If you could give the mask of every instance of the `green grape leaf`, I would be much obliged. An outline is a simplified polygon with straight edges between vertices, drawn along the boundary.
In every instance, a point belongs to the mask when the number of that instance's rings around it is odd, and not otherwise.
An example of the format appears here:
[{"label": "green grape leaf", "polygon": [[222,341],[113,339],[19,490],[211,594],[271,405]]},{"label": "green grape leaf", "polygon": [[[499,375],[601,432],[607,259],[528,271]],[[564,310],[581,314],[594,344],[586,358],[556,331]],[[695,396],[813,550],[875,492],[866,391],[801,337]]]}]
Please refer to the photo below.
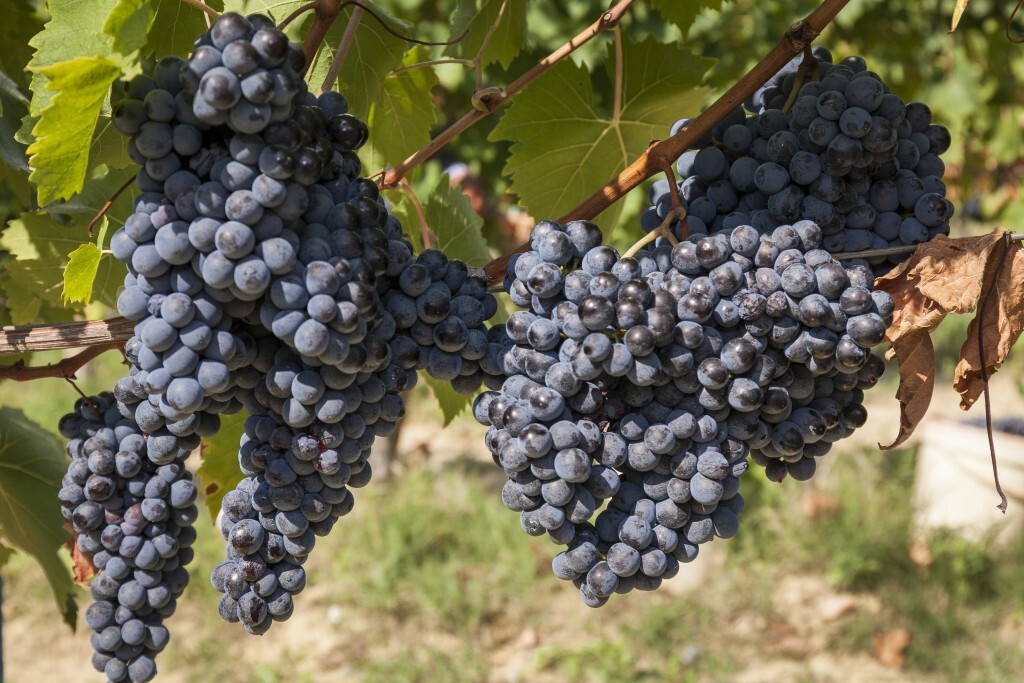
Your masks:
[{"label": "green grape leaf", "polygon": [[465,34],[464,38],[446,49],[447,55],[468,59],[474,59],[497,20],[503,4],[505,9],[484,50],[480,60],[484,66],[498,61],[506,70],[523,48],[527,39],[527,0],[459,0],[452,22],[452,40]]},{"label": "green grape leaf", "polygon": [[69,198],[82,189],[87,175],[89,151],[98,116],[110,86],[122,72],[117,65],[103,57],[82,57],[39,69],[49,80],[46,88],[59,91],[33,128],[35,140],[28,150],[32,172],[30,179],[36,184],[40,204],[46,205],[55,200]]},{"label": "green grape leaf", "polygon": [[457,187],[451,187],[449,175],[442,175],[432,191],[424,207],[424,215],[436,241],[435,247],[444,252],[448,257],[461,259],[471,266],[482,267],[488,263],[492,257],[482,233],[483,220],[472,207],[468,197]]},{"label": "green grape leaf", "polygon": [[[194,49],[194,40],[207,30],[203,11],[180,0],[152,0],[155,10],[154,17],[151,23],[146,48],[154,53],[156,59],[168,55],[188,56]],[[218,0],[211,0],[206,4],[219,11],[223,4]]]},{"label": "green grape leaf", "polygon": [[[713,61],[651,39],[640,43],[626,42],[623,47],[624,64],[621,112],[617,119],[610,108],[597,105],[589,72],[567,59],[515,98],[489,138],[512,141],[511,154],[504,171],[512,180],[511,190],[537,219],[558,218],[607,182],[610,176],[634,161],[649,145],[651,140],[664,138],[674,120],[697,113],[708,91],[699,86]],[[617,224],[622,208],[617,203],[603,213],[603,224],[610,230]],[[608,68],[613,68],[614,58],[610,58]]]},{"label": "green grape leaf", "polygon": [[[5,293],[15,324],[26,324],[32,322],[43,304],[64,306],[63,298],[65,271],[69,255],[82,245],[93,243],[86,237],[84,213],[78,216],[81,220],[65,225],[46,212],[24,213],[10,223],[0,235],[0,249],[7,250],[14,258],[5,265],[4,272],[6,276],[0,283],[0,290]],[[114,307],[118,288],[123,284],[125,267],[109,254],[102,254],[91,288],[92,299]],[[93,245],[104,249],[109,245],[109,236],[104,236],[103,241]]]},{"label": "green grape leaf", "polygon": [[21,74],[34,53],[28,41],[43,29],[44,22],[43,3],[38,1],[23,1],[7,3],[3,19],[0,23],[0,70],[13,76],[18,82],[27,84],[28,79]]},{"label": "green grape leaf", "polygon": [[97,131],[94,135],[90,151],[90,165],[95,168],[100,165],[106,165],[115,169],[122,169],[130,167],[135,167],[135,163],[128,154],[127,139],[114,127],[110,118],[101,116],[97,124]]},{"label": "green grape leaf", "polygon": [[91,302],[93,286],[103,253],[94,243],[85,243],[76,248],[69,256],[69,260],[64,271],[64,285],[62,293],[62,298],[65,304],[76,302],[87,304]]},{"label": "green grape leaf", "polygon": [[443,426],[447,426],[465,410],[473,402],[473,397],[457,393],[452,387],[450,382],[436,379],[425,373],[423,375],[426,385],[430,387],[442,411],[444,418]]},{"label": "green grape leaf", "polygon": [[437,110],[433,102],[431,92],[438,81],[433,71],[425,68],[406,72],[386,78],[382,95],[365,119],[371,133],[369,142],[358,152],[364,167],[364,174],[368,175],[399,163],[429,142],[431,128],[437,120]]},{"label": "green grape leaf", "polygon": [[221,424],[219,431],[212,437],[203,440],[201,448],[201,463],[196,473],[200,481],[199,485],[204,495],[205,502],[212,522],[220,510],[221,500],[227,492],[231,491],[243,476],[238,463],[239,444],[243,433],[243,426],[247,415],[243,410],[231,415],[220,415]]},{"label": "green grape leaf", "polygon": [[15,139],[15,134],[20,126],[20,121],[27,113],[28,101],[16,84],[8,75],[0,71],[0,119],[0,160],[16,170],[29,172],[25,146]]},{"label": "green grape leaf", "polygon": [[[372,173],[400,162],[429,141],[431,127],[437,120],[437,112],[430,94],[438,79],[431,68],[421,68],[395,75],[388,74],[402,66],[414,64],[430,58],[425,50],[415,48],[407,53],[407,43],[387,32],[378,22],[364,18],[358,25],[354,39],[346,54],[338,76],[338,86],[348,100],[350,112],[367,123],[371,132],[369,142],[359,152],[366,173]],[[335,56],[330,48],[323,48],[315,59],[308,80],[315,89],[324,81]],[[326,40],[328,45],[336,45],[352,11],[344,10]],[[405,35],[411,31],[412,25],[384,13],[381,18],[394,31]]]},{"label": "green grape leaf", "polygon": [[69,626],[75,628],[77,609],[71,575],[58,554],[68,537],[56,498],[67,463],[63,447],[58,438],[27,418],[22,411],[2,407],[0,411],[0,536],[5,544],[33,556],[40,564],[54,593],[58,608]]},{"label": "green grape leaf", "polygon": [[[26,68],[32,73],[30,88],[32,93],[30,113],[35,118],[48,106],[55,93],[45,87],[49,78],[42,68],[79,57],[109,55],[108,37],[102,31],[106,18],[117,0],[49,0],[46,4],[50,17],[42,31],[32,37],[29,43],[36,51]],[[182,7],[180,0],[162,0]]]},{"label": "green grape leaf", "polygon": [[652,6],[668,21],[676,25],[685,35],[703,9],[708,8],[716,11],[721,9],[722,0],[652,0]]},{"label": "green grape leaf", "polygon": [[[339,89],[346,95],[351,113],[363,120],[368,120],[374,108],[385,95],[385,79],[390,72],[402,66],[408,44],[384,29],[379,23],[365,17],[358,25],[355,37],[345,57],[339,72]],[[413,25],[384,13],[381,18],[393,30],[401,34],[408,34]],[[325,77],[333,58],[333,53],[325,50],[320,55],[326,58],[318,61]],[[351,10],[343,12],[336,24],[339,29],[347,26]],[[323,79],[318,77],[312,82],[319,86]]]},{"label": "green grape leaf", "polygon": [[147,44],[147,36],[153,21],[155,12],[150,0],[119,0],[107,16],[102,28],[104,34],[110,36],[112,48],[123,55],[129,55],[142,49]]}]

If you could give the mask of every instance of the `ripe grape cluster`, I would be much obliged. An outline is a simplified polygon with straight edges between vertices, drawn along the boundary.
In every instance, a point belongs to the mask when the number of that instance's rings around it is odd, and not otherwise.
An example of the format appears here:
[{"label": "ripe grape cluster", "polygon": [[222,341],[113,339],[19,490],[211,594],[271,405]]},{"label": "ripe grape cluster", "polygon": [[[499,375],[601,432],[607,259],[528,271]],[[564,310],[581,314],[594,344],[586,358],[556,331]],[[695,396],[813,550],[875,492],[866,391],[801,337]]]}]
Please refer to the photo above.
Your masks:
[{"label": "ripe grape cluster", "polygon": [[866,265],[842,266],[822,248],[822,230],[809,220],[781,226],[764,235],[747,225],[709,236],[695,236],[673,245],[665,236],[628,257],[601,243],[601,234],[595,225],[580,220],[563,226],[543,221],[532,232],[529,250],[510,261],[505,287],[520,308],[504,325],[510,345],[502,360],[508,378],[499,390],[482,393],[474,405],[475,418],[488,427],[486,445],[509,478],[501,494],[505,506],[521,513],[523,530],[568,547],[553,560],[554,575],[575,582],[586,605],[602,606],[612,593],[654,589],[697,555],[699,545],[715,537],[735,535],[744,504],[738,488],[750,453],[772,479],[811,477],[817,457],[864,422],[863,390],[876,382],[884,366],[869,350],[882,341],[893,307],[888,294],[872,291],[872,274]]},{"label": "ripe grape cluster", "polygon": [[[333,91],[314,98],[301,80],[302,52],[264,17],[225,13],[198,40],[189,60],[168,56],[115,91],[114,123],[128,139],[129,153],[140,165],[133,213],[112,238],[111,250],[129,269],[117,308],[137,326],[125,350],[131,373],[115,386],[113,411],[144,437],[131,445],[142,461],[131,482],[100,482],[158,497],[168,488],[160,483],[174,473],[189,480],[181,465],[202,438],[218,431],[221,413],[248,412],[238,459],[244,478],[225,496],[218,524],[227,544],[227,557],[211,574],[223,618],[259,635],[293,612],[292,598],[306,583],[302,566],[314,545],[354,503],[350,489],[367,485],[373,472],[367,459],[376,435],[389,436],[406,411],[400,394],[414,387],[420,368],[470,394],[484,381],[500,386],[502,342],[484,324],[498,309],[483,272],[432,249],[416,256],[373,182],[362,177],[356,150],[368,140],[366,125],[348,112],[345,97]],[[151,675],[152,656],[134,669],[112,664],[106,639],[97,645],[97,663],[112,681]],[[91,525],[99,507],[83,481],[61,493],[66,507]],[[80,546],[105,565],[103,539],[81,531]],[[93,481],[84,464],[72,462],[68,475]],[[123,663],[140,653],[126,650],[117,655]],[[95,590],[110,583],[102,573]],[[145,500],[145,509],[162,504]]]},{"label": "ripe grape cluster", "polygon": [[[685,152],[676,165],[682,178],[677,185],[687,212],[688,234],[713,233],[748,224],[762,233],[805,219],[815,221],[823,231],[823,248],[833,253],[869,250],[922,243],[939,234],[948,235],[953,206],[945,197],[944,166],[939,156],[949,148],[950,134],[945,127],[931,122],[931,110],[921,102],[903,103],[859,57],[849,57],[834,65],[827,49],[815,47],[815,62],[802,68],[799,57],[786,66],[746,103],[749,116],[740,108],[730,113],[696,149]],[[667,215],[671,202],[668,182],[662,180],[651,189],[651,204],[641,221],[648,231],[658,226]],[[878,275],[907,258],[907,254],[870,257],[871,266]],[[690,122],[685,118],[674,125],[673,134]]]},{"label": "ripe grape cluster", "polygon": [[[155,656],[167,645],[169,634],[162,621],[174,613],[177,600],[190,580],[185,567],[193,556],[192,545],[196,537],[193,525],[198,516],[197,489],[183,463],[191,448],[198,446],[200,430],[193,437],[184,437],[159,465],[147,456],[147,435],[120,406],[124,403],[109,393],[78,400],[73,412],[63,417],[59,424],[71,461],[59,494],[63,514],[76,532],[78,549],[90,554],[99,572],[89,587],[93,601],[84,615],[92,634],[93,666],[111,681],[149,681],[156,675]],[[120,395],[131,394],[137,403],[145,393],[133,387],[131,378],[118,382]]]}]

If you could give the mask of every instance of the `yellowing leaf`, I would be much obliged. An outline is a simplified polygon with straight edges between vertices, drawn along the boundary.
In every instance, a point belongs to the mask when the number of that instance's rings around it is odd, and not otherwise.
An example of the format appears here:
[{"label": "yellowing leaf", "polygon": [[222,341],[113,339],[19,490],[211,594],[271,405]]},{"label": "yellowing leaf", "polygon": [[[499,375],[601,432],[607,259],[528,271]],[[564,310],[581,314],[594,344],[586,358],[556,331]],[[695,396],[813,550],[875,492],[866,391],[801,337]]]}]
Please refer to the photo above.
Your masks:
[{"label": "yellowing leaf", "polygon": [[956,30],[969,1],[967,0],[957,0],[952,17],[950,33],[954,32]]},{"label": "yellowing leaf", "polygon": [[32,131],[36,139],[28,150],[32,172],[30,178],[37,186],[40,205],[45,205],[54,200],[69,198],[82,189],[88,171],[88,153],[100,110],[111,84],[122,73],[117,65],[103,57],[82,57],[39,69],[49,80],[47,88],[58,92],[50,106],[45,109]]},{"label": "yellowing leaf", "polygon": [[[102,31],[106,18],[118,0],[48,0],[45,7],[50,16],[43,30],[32,37],[29,43],[36,50],[26,69],[32,73],[30,88],[32,92],[30,114],[35,118],[49,105],[54,93],[46,87],[48,77],[42,68],[79,57],[88,57],[109,54],[108,38]],[[178,0],[162,0],[178,6],[184,5]]]},{"label": "yellowing leaf", "polygon": [[145,46],[147,41],[147,34],[153,21],[155,11],[150,0],[118,0],[117,4],[112,8],[105,21],[102,29],[105,34],[111,37],[111,45],[114,50],[124,55],[128,55],[139,50]]},{"label": "yellowing leaf", "polygon": [[[640,155],[653,139],[665,138],[674,120],[697,113],[707,91],[698,87],[712,62],[672,45],[662,45],[650,38],[641,44],[625,42],[621,113],[615,117],[610,95],[602,98],[604,106],[598,106],[589,72],[568,59],[540,78],[515,98],[489,139],[512,141],[511,155],[504,171],[512,177],[512,190],[535,218],[559,218]],[[617,203],[605,212],[603,224],[610,228],[615,225],[623,208]]]},{"label": "yellowing leaf", "polygon": [[240,440],[243,433],[243,426],[247,415],[243,410],[233,415],[220,415],[221,425],[217,435],[203,440],[201,448],[201,463],[197,471],[199,486],[204,495],[205,502],[213,522],[220,509],[221,501],[225,494],[233,489],[242,476],[238,463],[238,455]]},{"label": "yellowing leaf", "polygon": [[0,411],[0,539],[5,544],[32,555],[39,563],[45,573],[65,622],[74,630],[77,610],[70,574],[58,554],[67,538],[57,500],[61,480],[66,468],[66,457],[62,446],[57,438],[29,419],[20,411],[2,407]]},{"label": "yellowing leaf", "polygon": [[69,261],[64,271],[64,285],[62,295],[64,303],[79,302],[87,304],[91,302],[93,284],[97,273],[102,256],[102,252],[95,244],[86,243],[81,245],[69,255]]}]

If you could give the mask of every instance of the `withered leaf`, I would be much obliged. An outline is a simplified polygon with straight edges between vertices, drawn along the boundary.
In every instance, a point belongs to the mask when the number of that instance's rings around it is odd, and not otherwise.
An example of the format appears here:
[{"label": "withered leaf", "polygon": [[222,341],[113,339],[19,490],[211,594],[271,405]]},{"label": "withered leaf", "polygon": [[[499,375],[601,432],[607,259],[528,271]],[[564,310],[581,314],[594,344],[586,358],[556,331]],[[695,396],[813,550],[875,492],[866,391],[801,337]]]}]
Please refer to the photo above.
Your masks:
[{"label": "withered leaf", "polygon": [[902,336],[893,343],[890,356],[895,355],[899,364],[900,382],[896,395],[900,403],[900,428],[896,439],[887,446],[879,443],[880,450],[887,450],[897,447],[906,441],[926,414],[933,393],[935,378],[935,357],[934,350],[928,331],[923,329]]},{"label": "withered leaf", "polygon": [[934,350],[928,334],[940,324],[947,314],[973,311],[982,292],[982,283],[987,264],[997,260],[1005,250],[1004,230],[998,229],[984,236],[953,239],[941,236],[918,246],[910,258],[890,273],[876,280],[875,287],[891,294],[895,305],[892,323],[886,333],[886,339],[893,345],[886,357],[895,357],[899,360],[901,381],[897,394],[901,406],[900,431],[895,441],[888,446],[879,445],[884,450],[893,448],[907,441],[927,411],[934,386]]},{"label": "withered leaf", "polygon": [[959,313],[972,311],[981,293],[981,283],[985,265],[993,253],[1001,248],[1002,231],[998,230],[979,237],[951,239],[941,235],[919,246],[910,258],[892,272],[876,280],[876,288],[886,291],[892,296],[895,304],[894,318],[886,337],[891,342],[920,329],[933,330],[950,311]]},{"label": "withered leaf", "polygon": [[80,586],[88,588],[90,581],[98,572],[98,570],[93,563],[91,555],[86,553],[80,549],[77,543],[77,537],[69,521],[64,523],[64,527],[71,537],[65,542],[64,547],[68,550],[71,557],[71,566],[74,583]]},{"label": "withered leaf", "polygon": [[[977,314],[968,327],[967,338],[961,349],[960,360],[955,370],[954,387],[961,395],[961,409],[968,410],[983,392],[982,361],[989,377],[997,371],[1024,330],[1024,254],[1018,244],[1004,241],[1000,253],[989,260],[984,274],[982,299],[979,303]],[[979,325],[981,330],[983,348],[979,348]]]}]

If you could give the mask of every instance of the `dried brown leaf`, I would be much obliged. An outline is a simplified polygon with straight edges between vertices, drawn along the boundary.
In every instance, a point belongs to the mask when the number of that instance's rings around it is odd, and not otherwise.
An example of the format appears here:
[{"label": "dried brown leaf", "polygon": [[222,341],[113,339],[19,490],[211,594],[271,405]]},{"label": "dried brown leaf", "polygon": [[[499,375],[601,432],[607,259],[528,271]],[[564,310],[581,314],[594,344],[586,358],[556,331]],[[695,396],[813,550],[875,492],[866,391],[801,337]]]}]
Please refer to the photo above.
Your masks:
[{"label": "dried brown leaf", "polygon": [[985,265],[1001,243],[1002,230],[984,236],[953,239],[941,236],[920,245],[908,260],[898,268],[875,282],[876,288],[886,291],[893,297],[895,308],[893,322],[887,333],[887,339],[891,342],[922,329],[933,330],[950,311],[959,313],[972,311],[981,293],[981,283]]},{"label": "dried brown leaf", "polygon": [[904,654],[911,641],[911,633],[905,629],[899,628],[889,630],[883,633],[877,633],[872,636],[872,653],[879,662],[885,666],[892,668],[901,668],[904,662]]},{"label": "dried brown leaf", "polygon": [[927,330],[921,329],[905,335],[893,342],[892,350],[899,363],[900,383],[895,397],[900,401],[900,430],[895,440],[887,446],[878,443],[881,450],[887,450],[897,447],[906,441],[926,414],[933,393],[935,378],[935,356],[933,346]]},{"label": "dried brown leaf", "polygon": [[65,522],[64,527],[71,537],[65,542],[64,546],[68,551],[71,557],[71,566],[73,579],[76,584],[87,588],[91,580],[98,572],[92,560],[92,555],[86,553],[79,548],[76,539],[77,537],[69,522]]},{"label": "dried brown leaf", "polygon": [[[997,371],[1024,330],[1024,253],[1017,244],[1004,243],[1003,251],[998,258],[990,259],[983,282],[983,298],[978,307],[978,313],[968,327],[967,338],[961,349],[960,360],[955,370],[954,387],[961,395],[961,409],[968,410],[983,392],[984,387],[981,365],[983,359],[986,372],[989,377]],[[978,331],[980,324],[982,333],[984,354],[982,359],[979,348]],[[1000,266],[1004,253],[1006,262]]]}]

